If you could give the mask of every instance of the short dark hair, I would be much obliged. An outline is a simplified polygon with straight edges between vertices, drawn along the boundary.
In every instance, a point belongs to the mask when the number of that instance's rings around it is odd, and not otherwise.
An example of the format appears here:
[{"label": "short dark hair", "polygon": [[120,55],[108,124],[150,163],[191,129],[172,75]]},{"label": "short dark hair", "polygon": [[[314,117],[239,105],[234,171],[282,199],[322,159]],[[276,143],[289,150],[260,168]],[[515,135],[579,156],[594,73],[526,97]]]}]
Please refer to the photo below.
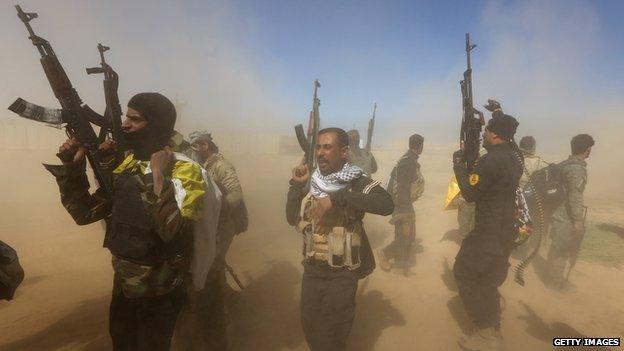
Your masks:
[{"label": "short dark hair", "polygon": [[588,149],[594,145],[595,143],[594,139],[588,134],[580,134],[573,137],[570,142],[571,146],[571,151],[573,155],[577,155],[583,153]]},{"label": "short dark hair", "polygon": [[419,149],[423,146],[424,140],[424,139],[421,135],[417,134],[414,134],[410,136],[409,141],[409,148],[412,149]]},{"label": "short dark hair", "polygon": [[334,133],[337,135],[337,139],[338,143],[341,147],[344,147],[349,145],[349,140],[348,135],[343,129],[335,127],[328,127],[330,128],[325,128],[318,131],[318,135],[329,133]]},{"label": "short dark hair", "polygon": [[535,150],[536,145],[536,141],[534,137],[532,136],[526,136],[522,137],[519,143],[519,145],[520,149],[529,151],[534,150]]}]

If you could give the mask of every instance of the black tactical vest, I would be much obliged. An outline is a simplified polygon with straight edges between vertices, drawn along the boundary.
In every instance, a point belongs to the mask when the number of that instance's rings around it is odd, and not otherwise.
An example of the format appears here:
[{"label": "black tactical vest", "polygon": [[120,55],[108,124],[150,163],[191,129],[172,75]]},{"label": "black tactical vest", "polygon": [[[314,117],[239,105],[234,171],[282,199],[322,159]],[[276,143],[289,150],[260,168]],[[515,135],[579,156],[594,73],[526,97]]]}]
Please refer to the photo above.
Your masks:
[{"label": "black tactical vest", "polygon": [[164,243],[156,231],[156,225],[149,215],[141,198],[140,186],[142,181],[138,176],[126,173],[121,173],[115,177],[112,215],[108,221],[104,245],[116,256],[139,264],[152,265],[167,259],[186,252],[183,242],[180,234],[171,243]]}]

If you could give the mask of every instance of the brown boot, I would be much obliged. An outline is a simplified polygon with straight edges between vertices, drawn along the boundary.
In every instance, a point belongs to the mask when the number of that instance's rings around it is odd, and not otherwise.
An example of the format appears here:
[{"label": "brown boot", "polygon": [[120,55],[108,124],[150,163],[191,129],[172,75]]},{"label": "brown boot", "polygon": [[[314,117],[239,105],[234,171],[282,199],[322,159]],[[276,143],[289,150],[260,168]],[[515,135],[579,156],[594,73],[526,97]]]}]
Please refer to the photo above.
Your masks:
[{"label": "brown boot", "polygon": [[379,249],[381,250],[377,250],[378,263],[381,268],[385,271],[389,271],[392,269],[392,265],[383,252],[383,250]]},{"label": "brown boot", "polygon": [[503,351],[504,349],[501,333],[492,327],[490,328],[478,329],[476,332],[469,336],[460,338],[458,342],[461,347],[465,350],[474,351]]}]

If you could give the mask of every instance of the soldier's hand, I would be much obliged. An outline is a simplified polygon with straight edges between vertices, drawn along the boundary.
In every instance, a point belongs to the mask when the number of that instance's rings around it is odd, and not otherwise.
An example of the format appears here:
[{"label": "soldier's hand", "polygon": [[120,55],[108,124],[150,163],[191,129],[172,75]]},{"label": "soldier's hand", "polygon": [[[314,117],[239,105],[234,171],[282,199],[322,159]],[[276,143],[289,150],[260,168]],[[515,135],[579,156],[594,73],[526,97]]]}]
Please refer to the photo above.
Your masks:
[{"label": "soldier's hand", "polygon": [[310,176],[310,173],[308,167],[304,164],[300,164],[292,170],[292,181],[302,184],[308,183],[307,182]]},{"label": "soldier's hand", "polygon": [[315,203],[311,211],[311,217],[314,221],[318,221],[326,212],[328,210],[332,208],[332,203],[329,195],[324,197],[320,198]]},{"label": "soldier's hand", "polygon": [[173,153],[167,145],[163,150],[153,153],[150,158],[150,166],[155,176],[169,175],[173,167],[175,159]]},{"label": "soldier's hand", "polygon": [[82,163],[87,152],[86,148],[75,138],[71,138],[66,140],[59,148],[57,155],[61,160],[63,164],[68,165],[77,164]]},{"label": "soldier's hand", "polygon": [[101,165],[106,165],[110,164],[114,161],[115,155],[115,142],[109,139],[100,144],[98,150],[98,160]]}]

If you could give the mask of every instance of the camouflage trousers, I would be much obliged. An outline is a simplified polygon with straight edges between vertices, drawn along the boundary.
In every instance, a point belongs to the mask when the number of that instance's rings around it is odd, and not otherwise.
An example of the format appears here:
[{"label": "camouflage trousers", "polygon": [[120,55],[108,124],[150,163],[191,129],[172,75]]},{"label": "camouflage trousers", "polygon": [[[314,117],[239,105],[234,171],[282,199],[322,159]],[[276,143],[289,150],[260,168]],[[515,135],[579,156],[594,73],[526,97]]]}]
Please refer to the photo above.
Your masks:
[{"label": "camouflage trousers", "polygon": [[415,240],[415,218],[413,214],[401,217],[397,216],[392,220],[395,227],[395,238],[390,244],[383,248],[383,252],[387,259],[394,259],[394,267],[407,268],[410,264],[410,256],[412,245]]},{"label": "camouflage trousers", "polygon": [[171,339],[178,314],[186,299],[184,286],[180,285],[170,292],[161,296],[137,298],[129,298],[123,295],[119,289],[114,290],[110,306],[109,317],[109,330],[113,343],[113,351],[166,351],[170,349]]},{"label": "camouflage trousers", "polygon": [[571,222],[552,219],[550,235],[551,242],[547,256],[547,261],[550,273],[550,282],[556,285],[562,284],[565,279],[565,269],[574,251],[576,242],[579,238],[575,234],[573,226]]}]

